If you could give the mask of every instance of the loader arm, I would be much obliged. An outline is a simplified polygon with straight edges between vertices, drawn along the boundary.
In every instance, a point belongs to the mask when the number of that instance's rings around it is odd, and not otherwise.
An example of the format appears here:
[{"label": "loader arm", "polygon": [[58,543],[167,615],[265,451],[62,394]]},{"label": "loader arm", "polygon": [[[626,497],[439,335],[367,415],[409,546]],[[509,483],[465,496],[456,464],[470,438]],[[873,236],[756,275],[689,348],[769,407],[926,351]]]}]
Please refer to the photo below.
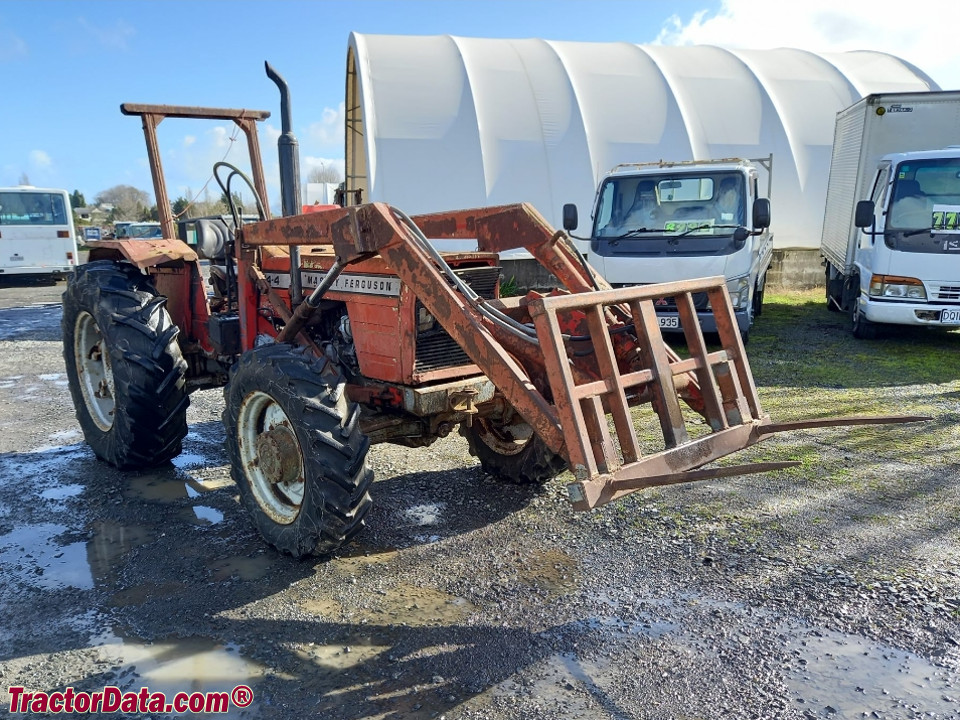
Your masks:
[{"label": "loader arm", "polygon": [[[248,245],[333,243],[339,269],[378,253],[552,451],[565,457],[576,480],[567,489],[576,509],[593,508],[644,487],[770,470],[797,463],[767,463],[703,470],[698,468],[749,446],[778,431],[793,429],[772,424],[762,410],[723,277],[614,289],[593,277],[563,237],[527,204],[419,216],[415,221],[381,202],[258,223],[243,227],[243,242]],[[426,237],[476,237],[481,251],[496,251],[524,247],[566,285],[566,291],[546,296],[531,294],[513,309],[470,296]],[[664,295],[675,298],[690,357],[683,359],[663,342],[653,302]],[[664,440],[659,450],[645,455],[637,432],[633,405],[649,400]],[[721,349],[709,351],[699,325],[692,295],[706,292],[716,317]],[[688,404],[706,420],[708,431],[689,429],[679,401],[685,391]],[[308,301],[298,307],[280,339],[292,339],[310,313]],[[912,422],[920,417],[853,418],[855,423]],[[818,426],[848,424],[841,418],[817,421]]]}]

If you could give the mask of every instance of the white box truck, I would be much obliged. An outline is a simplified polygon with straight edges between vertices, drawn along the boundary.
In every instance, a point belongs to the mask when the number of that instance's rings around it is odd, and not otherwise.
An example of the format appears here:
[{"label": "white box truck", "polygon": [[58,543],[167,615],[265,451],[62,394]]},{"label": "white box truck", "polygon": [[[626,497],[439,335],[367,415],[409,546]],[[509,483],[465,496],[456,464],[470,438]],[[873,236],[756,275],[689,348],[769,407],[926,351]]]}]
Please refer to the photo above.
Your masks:
[{"label": "white box truck", "polygon": [[[614,287],[720,276],[724,276],[742,337],[746,340],[754,318],[761,313],[766,276],[773,254],[773,235],[770,231],[770,201],[760,195],[760,169],[765,170],[767,195],[770,187],[772,156],[755,160],[733,159],[619,164],[601,179],[593,207],[588,262]],[[680,329],[678,312],[672,298],[660,298],[655,305],[661,329],[668,332]],[[702,331],[713,333],[718,329],[705,294],[693,297]],[[564,206],[564,227],[569,232],[578,226],[575,205]]]},{"label": "white box truck", "polygon": [[869,95],[837,115],[821,244],[826,270],[826,298],[829,309],[850,313],[855,338],[873,338],[884,326],[905,325],[960,328],[960,107],[960,91],[950,92],[892,93]]}]

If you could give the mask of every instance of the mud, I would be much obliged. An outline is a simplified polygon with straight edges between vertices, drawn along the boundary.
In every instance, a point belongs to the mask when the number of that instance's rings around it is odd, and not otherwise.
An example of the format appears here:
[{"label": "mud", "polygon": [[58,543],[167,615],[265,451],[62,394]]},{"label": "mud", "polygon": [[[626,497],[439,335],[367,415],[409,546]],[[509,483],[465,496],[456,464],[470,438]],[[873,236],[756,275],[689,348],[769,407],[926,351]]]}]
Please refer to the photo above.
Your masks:
[{"label": "mud", "polygon": [[[573,514],[564,498],[562,478],[539,490],[502,485],[485,476],[454,435],[420,451],[377,445],[369,457],[378,479],[368,528],[336,557],[299,562],[265,547],[241,508],[223,449],[220,390],[194,394],[183,455],[160,469],[120,473],[98,462],[83,444],[64,383],[55,288],[0,288],[0,615],[0,717],[9,711],[8,688],[96,690],[110,684],[131,691],[228,691],[242,683],[254,691],[252,706],[231,709],[227,717],[424,718],[511,720],[515,718],[960,718],[960,489],[960,369],[955,360],[960,343],[942,335],[944,362],[956,368],[937,382],[879,388],[872,397],[882,405],[936,414],[928,430],[885,443],[858,431],[804,433],[756,449],[761,459],[802,459],[799,470],[651,491],[589,514]],[[761,386],[761,399],[772,408],[797,396],[786,377],[781,386]],[[812,334],[841,331],[824,312],[805,320]],[[808,389],[808,403],[830,402],[832,389]],[[760,353],[754,364],[769,368],[775,360]]]}]

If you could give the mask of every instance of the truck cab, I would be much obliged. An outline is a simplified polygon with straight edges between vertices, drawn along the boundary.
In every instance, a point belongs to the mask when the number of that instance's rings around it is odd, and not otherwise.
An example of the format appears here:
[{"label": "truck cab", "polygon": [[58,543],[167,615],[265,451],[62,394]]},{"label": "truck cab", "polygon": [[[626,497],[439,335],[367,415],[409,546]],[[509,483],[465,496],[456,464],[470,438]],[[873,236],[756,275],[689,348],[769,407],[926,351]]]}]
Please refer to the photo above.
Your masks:
[{"label": "truck cab", "polygon": [[852,282],[848,283],[848,304],[852,304],[854,331],[858,337],[868,337],[876,332],[878,324],[937,326],[951,328],[960,327],[960,174],[960,147],[954,146],[944,150],[895,153],[882,156],[876,171],[870,197],[856,204],[855,225],[861,229],[853,258]]},{"label": "truck cab", "polygon": [[[612,286],[619,287],[718,276],[724,276],[741,334],[746,338],[755,316],[760,315],[767,270],[772,259],[773,235],[769,232],[770,206],[768,199],[759,197],[758,167],[752,161],[740,159],[670,163],[621,164],[612,169],[600,182],[593,209],[588,260]],[[680,330],[678,312],[672,298],[660,298],[656,303],[659,325],[665,331]],[[706,296],[697,297],[695,303],[702,330],[713,333],[718,329]],[[765,158],[757,163],[769,163],[773,158]]]}]

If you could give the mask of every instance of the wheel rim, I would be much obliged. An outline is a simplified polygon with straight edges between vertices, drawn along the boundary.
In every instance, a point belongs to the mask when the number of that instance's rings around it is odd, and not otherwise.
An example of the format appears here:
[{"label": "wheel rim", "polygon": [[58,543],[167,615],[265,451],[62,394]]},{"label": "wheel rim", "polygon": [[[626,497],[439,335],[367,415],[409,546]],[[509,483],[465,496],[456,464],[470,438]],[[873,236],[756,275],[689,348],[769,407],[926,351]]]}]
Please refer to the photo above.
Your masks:
[{"label": "wheel rim", "polygon": [[480,440],[498,454],[510,456],[519,454],[531,441],[533,437],[533,430],[527,423],[517,423],[510,425],[498,426],[486,419],[474,419],[473,422]]},{"label": "wheel rim", "polygon": [[105,348],[103,336],[95,319],[85,311],[78,315],[75,326],[74,339],[74,354],[78,380],[88,414],[100,430],[107,432],[112,428],[116,409],[114,380],[109,353]]},{"label": "wheel rim", "polygon": [[305,486],[301,447],[289,418],[276,400],[266,393],[255,391],[246,396],[240,408],[237,429],[242,470],[247,478],[254,497],[265,514],[278,524],[290,524],[297,518],[304,498]]}]

